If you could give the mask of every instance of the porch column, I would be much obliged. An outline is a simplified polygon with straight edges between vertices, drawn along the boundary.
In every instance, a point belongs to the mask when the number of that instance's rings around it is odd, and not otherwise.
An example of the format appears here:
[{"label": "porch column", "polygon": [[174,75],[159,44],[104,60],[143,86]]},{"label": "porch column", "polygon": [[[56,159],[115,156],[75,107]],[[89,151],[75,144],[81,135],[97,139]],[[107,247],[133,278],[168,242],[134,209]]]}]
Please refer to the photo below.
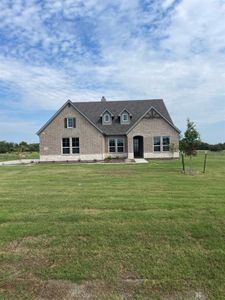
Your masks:
[{"label": "porch column", "polygon": [[129,136],[128,134],[127,139],[127,147],[128,155],[128,159],[134,159],[133,148],[133,136]]}]

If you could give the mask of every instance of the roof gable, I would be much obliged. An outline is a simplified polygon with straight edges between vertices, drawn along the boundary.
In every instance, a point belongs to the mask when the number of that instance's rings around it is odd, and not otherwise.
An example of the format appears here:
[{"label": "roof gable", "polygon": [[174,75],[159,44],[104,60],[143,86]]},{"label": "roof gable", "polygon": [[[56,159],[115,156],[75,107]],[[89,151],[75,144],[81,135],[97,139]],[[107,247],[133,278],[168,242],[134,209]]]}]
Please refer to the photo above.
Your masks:
[{"label": "roof gable", "polygon": [[114,116],[110,110],[106,109],[101,113],[100,117],[101,117],[106,113],[110,114],[112,118],[113,116],[114,118]]},{"label": "roof gable", "polygon": [[61,112],[67,105],[71,106],[77,111],[86,119],[99,131],[102,133],[103,133],[92,121],[87,118],[85,114],[76,107],[74,105],[70,100],[68,100],[47,122],[40,128],[36,134],[38,135],[53,121]]},{"label": "roof gable", "polygon": [[166,118],[157,110],[153,107],[150,107],[144,114],[144,115],[140,117],[138,121],[132,126],[131,127],[127,132],[127,134],[135,127],[136,127],[139,122],[144,118],[149,119],[157,118],[161,118],[163,119],[173,128],[179,133],[180,133],[180,130],[172,123],[174,122],[171,122]]},{"label": "roof gable", "polygon": [[129,116],[133,116],[132,115],[128,110],[129,109],[124,108],[120,113],[118,116],[121,117],[122,114],[125,113],[125,112],[129,114]]}]

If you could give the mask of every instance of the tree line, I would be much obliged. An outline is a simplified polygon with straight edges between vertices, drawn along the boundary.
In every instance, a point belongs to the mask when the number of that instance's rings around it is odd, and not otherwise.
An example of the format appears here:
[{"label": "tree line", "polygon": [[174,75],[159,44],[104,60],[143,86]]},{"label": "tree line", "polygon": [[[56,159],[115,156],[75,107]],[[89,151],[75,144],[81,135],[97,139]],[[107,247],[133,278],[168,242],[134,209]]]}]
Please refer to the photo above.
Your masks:
[{"label": "tree line", "polygon": [[39,143],[28,143],[24,141],[20,142],[21,143],[16,143],[4,141],[0,141],[0,153],[20,152],[39,152]]},{"label": "tree line", "polygon": [[[225,143],[211,144],[209,144],[205,142],[198,140],[200,141],[196,141],[195,150],[202,150],[213,151],[213,152],[225,150]],[[183,139],[181,139],[179,143],[179,149],[182,151],[184,151],[185,147],[185,140]]]},{"label": "tree line", "polygon": [[220,151],[225,150],[225,143],[211,144],[209,144],[201,141],[197,143],[197,150],[203,150],[216,151]]}]

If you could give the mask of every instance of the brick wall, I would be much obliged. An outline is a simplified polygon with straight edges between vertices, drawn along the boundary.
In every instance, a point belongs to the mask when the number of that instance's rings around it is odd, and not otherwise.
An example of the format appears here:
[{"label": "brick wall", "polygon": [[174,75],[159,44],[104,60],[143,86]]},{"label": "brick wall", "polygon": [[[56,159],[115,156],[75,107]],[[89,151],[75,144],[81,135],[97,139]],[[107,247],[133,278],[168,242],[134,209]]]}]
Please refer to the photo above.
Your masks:
[{"label": "brick wall", "polygon": [[[62,151],[61,142],[63,137],[79,137],[80,141],[80,155],[72,155],[72,157],[80,159],[79,156],[83,156],[96,155],[96,157],[100,157],[104,151],[105,145],[104,138],[103,134],[99,131],[77,111],[71,106],[67,105],[45,129],[39,134],[40,140],[40,156],[53,156],[57,157],[62,154],[61,151]],[[64,128],[64,118],[68,117],[72,117],[76,118],[76,128]],[[66,159],[67,155],[63,155]]]},{"label": "brick wall", "polygon": [[[129,132],[127,141],[128,145],[128,157],[133,159],[133,137],[138,135],[143,136],[144,148],[144,157],[147,158],[156,157],[154,158],[167,157],[171,157],[173,153],[164,152],[158,153],[154,153],[153,144],[153,136],[170,136],[170,142],[175,144],[177,150],[179,146],[179,133],[172,127],[162,118],[144,118]],[[178,157],[179,153],[178,150],[173,157]]]}]

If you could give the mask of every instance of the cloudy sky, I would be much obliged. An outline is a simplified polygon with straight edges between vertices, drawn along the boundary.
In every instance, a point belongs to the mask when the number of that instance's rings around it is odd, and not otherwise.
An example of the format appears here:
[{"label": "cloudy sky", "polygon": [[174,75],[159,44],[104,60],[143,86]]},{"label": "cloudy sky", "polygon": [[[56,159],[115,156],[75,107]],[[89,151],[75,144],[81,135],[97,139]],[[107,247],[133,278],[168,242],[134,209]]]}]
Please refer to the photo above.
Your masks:
[{"label": "cloudy sky", "polygon": [[203,140],[214,143],[225,141],[225,0],[84,0],[0,0],[0,140],[34,142],[38,140],[35,133],[52,114],[68,99],[75,101],[99,101],[102,95],[111,100],[163,98],[175,123],[181,130],[185,129],[187,116],[196,123]]}]

